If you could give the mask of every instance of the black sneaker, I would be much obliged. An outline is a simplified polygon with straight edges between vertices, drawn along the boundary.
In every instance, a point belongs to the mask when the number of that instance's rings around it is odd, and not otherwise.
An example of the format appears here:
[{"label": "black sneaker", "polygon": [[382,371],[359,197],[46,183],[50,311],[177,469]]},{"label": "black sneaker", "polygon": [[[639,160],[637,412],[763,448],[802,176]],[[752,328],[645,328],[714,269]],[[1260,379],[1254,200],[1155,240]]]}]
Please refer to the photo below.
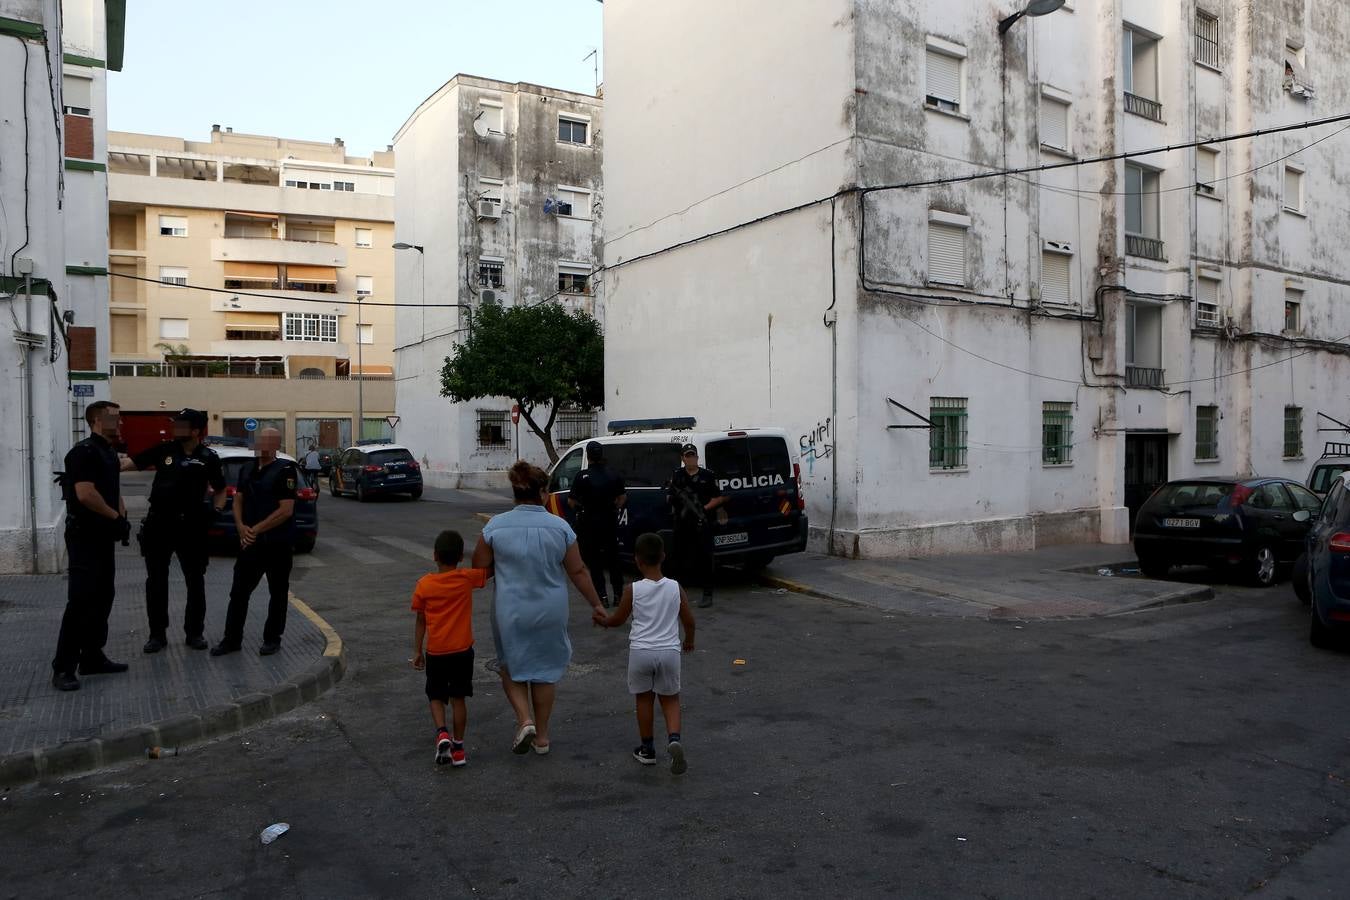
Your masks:
[{"label": "black sneaker", "polygon": [[654,749],[645,745],[641,745],[633,750],[633,758],[640,763],[644,765],[655,765],[657,761]]},{"label": "black sneaker", "polygon": [[205,650],[209,647],[207,640],[201,635],[196,635],[191,637],[186,638],[185,643],[187,647],[196,650]]},{"label": "black sneaker", "polygon": [[258,652],[260,656],[269,656],[278,653],[281,648],[281,641],[265,641],[259,648]]},{"label": "black sneaker", "polygon": [[57,690],[65,692],[79,690],[81,686],[80,682],[72,672],[53,672],[52,684]]},{"label": "black sneaker", "polygon": [[436,764],[441,765],[448,764],[451,760],[452,739],[447,731],[443,731],[438,732],[436,745],[435,760]]},{"label": "black sneaker", "polygon": [[84,675],[125,673],[128,669],[128,664],[115,662],[104,656],[99,659],[79,663],[79,674]]},{"label": "black sneaker", "polygon": [[687,764],[682,746],[679,741],[671,741],[668,745],[668,752],[671,758],[671,763],[670,770],[673,775],[682,775],[687,769]]},{"label": "black sneaker", "polygon": [[167,638],[157,635],[152,635],[143,646],[143,653],[148,654],[154,654],[159,652],[167,646]]},{"label": "black sneaker", "polygon": [[240,651],[241,647],[240,643],[231,643],[223,640],[215,646],[210,649],[210,656],[217,657],[222,656]]}]

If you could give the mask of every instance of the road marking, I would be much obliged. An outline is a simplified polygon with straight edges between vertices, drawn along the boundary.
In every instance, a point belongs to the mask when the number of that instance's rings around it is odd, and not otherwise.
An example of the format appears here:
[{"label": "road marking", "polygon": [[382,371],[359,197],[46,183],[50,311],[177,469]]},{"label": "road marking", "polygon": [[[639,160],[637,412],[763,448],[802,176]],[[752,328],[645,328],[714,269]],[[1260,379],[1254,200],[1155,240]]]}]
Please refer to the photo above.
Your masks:
[{"label": "road marking", "polygon": [[511,505],[511,499],[506,496],[478,490],[468,489],[454,489],[459,493],[467,497],[481,501],[488,502],[504,507]]},{"label": "road marking", "polygon": [[362,564],[373,565],[392,564],[397,562],[386,555],[348,541],[336,538],[328,538],[325,542],[328,547],[334,550],[339,554]]},{"label": "road marking", "polygon": [[328,564],[312,554],[294,554],[292,564],[294,568],[315,568],[324,567]]},{"label": "road marking", "polygon": [[406,539],[392,536],[376,535],[372,539],[409,555],[420,558],[430,563],[432,552],[432,547]]},{"label": "road marking", "polygon": [[1134,641],[1164,640],[1244,624],[1267,620],[1284,616],[1288,610],[1278,609],[1256,609],[1241,611],[1220,611],[1187,618],[1183,620],[1157,623],[1152,625],[1131,627],[1112,632],[1099,633],[1094,636],[1111,640]]}]

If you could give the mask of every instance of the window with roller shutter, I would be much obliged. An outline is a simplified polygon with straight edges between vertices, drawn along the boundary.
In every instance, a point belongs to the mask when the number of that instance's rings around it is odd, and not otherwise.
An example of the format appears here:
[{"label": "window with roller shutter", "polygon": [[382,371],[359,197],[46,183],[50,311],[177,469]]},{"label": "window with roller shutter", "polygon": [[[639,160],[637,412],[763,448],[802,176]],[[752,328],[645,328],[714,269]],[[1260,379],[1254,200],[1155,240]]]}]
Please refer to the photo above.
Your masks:
[{"label": "window with roller shutter", "polygon": [[966,227],[930,220],[928,240],[928,279],[930,283],[964,286],[966,282]]},{"label": "window with roller shutter", "polygon": [[926,80],[925,105],[949,112],[960,112],[962,104],[962,73],[963,61],[960,57],[929,47],[926,54]]},{"label": "window with roller shutter", "polygon": [[1042,96],[1040,111],[1040,141],[1043,146],[1066,152],[1070,151],[1069,132],[1069,104],[1048,96]]},{"label": "window with roller shutter", "polygon": [[1196,152],[1197,183],[1196,188],[1198,192],[1207,196],[1216,196],[1218,192],[1218,151],[1205,147],[1200,147]]},{"label": "window with roller shutter", "polygon": [[1285,211],[1303,214],[1304,208],[1303,185],[1303,171],[1299,168],[1289,166],[1285,167],[1283,207]]},{"label": "window with roller shutter", "polygon": [[1219,303],[1219,292],[1220,282],[1214,278],[1200,277],[1197,281],[1196,309],[1195,322],[1198,327],[1206,327],[1211,328],[1220,326]]},{"label": "window with roller shutter", "polygon": [[1042,277],[1041,298],[1043,302],[1068,304],[1072,302],[1071,289],[1071,255],[1047,249],[1042,254]]}]

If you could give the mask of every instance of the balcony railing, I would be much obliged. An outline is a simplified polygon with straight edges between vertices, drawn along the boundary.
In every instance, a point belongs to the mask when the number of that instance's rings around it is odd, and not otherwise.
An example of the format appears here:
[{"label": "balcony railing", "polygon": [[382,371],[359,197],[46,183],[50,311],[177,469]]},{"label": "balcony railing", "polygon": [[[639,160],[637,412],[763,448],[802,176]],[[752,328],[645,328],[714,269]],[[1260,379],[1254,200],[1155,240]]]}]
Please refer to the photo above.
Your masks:
[{"label": "balcony railing", "polygon": [[1139,235],[1126,234],[1126,256],[1132,256],[1166,262],[1164,241]]},{"label": "balcony railing", "polygon": [[1147,388],[1162,388],[1166,386],[1165,369],[1128,365],[1126,365],[1126,383],[1128,387]]},{"label": "balcony railing", "polygon": [[1126,112],[1159,122],[1163,122],[1162,113],[1162,105],[1158,102],[1126,91],[1124,95],[1124,107]]}]

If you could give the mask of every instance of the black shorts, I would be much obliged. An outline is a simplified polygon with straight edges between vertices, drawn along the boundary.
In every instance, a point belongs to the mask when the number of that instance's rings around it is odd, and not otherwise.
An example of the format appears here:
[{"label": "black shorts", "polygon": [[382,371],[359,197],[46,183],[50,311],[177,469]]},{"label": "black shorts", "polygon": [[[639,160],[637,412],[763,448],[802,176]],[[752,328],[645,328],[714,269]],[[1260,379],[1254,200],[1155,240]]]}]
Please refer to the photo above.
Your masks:
[{"label": "black shorts", "polygon": [[474,651],[471,646],[468,650],[447,654],[425,655],[426,695],[428,699],[446,703],[452,698],[473,697],[472,679],[474,658]]}]

